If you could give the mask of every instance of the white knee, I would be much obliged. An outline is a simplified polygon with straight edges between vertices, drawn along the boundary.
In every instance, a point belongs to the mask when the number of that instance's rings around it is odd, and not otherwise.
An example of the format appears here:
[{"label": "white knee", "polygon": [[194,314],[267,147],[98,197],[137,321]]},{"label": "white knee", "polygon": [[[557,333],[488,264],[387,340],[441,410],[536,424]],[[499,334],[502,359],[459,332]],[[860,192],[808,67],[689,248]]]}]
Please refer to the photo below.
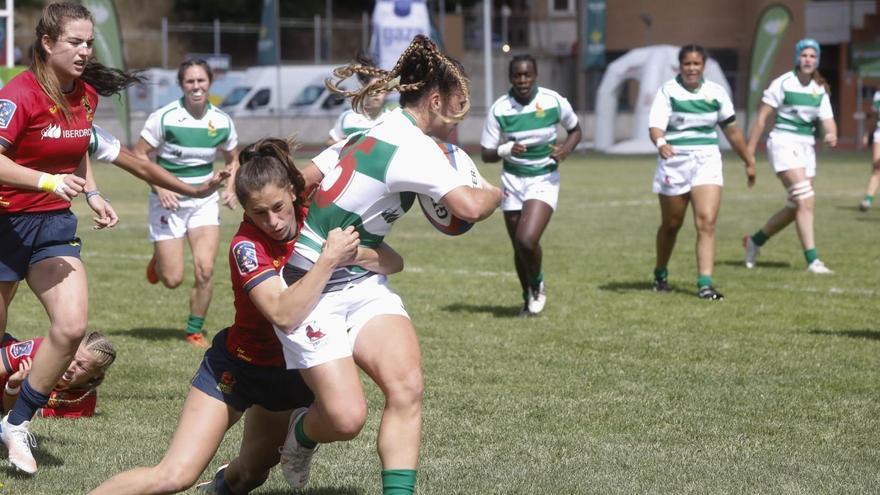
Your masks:
[{"label": "white knee", "polygon": [[814,196],[815,194],[810,181],[804,180],[791,185],[787,190],[788,192],[788,197],[785,206],[787,208],[796,209],[799,202]]}]

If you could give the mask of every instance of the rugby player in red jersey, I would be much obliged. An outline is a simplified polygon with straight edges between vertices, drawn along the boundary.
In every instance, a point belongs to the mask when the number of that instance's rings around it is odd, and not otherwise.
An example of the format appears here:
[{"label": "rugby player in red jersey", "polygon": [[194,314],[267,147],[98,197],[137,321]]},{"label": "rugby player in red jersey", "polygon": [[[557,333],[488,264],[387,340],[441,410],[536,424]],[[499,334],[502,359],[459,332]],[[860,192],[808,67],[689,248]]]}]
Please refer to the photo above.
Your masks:
[{"label": "rugby player in red jersey", "polygon": [[[105,336],[97,332],[90,332],[83,340],[78,349],[74,359],[52,391],[47,405],[38,411],[39,417],[76,418],[94,416],[97,400],[97,388],[103,381],[107,370],[115,360],[116,354],[115,348]],[[0,386],[3,386],[2,404],[3,410],[10,410],[18,398],[21,384],[29,373],[32,361],[44,339],[40,337],[28,340],[20,341],[13,338],[5,339],[0,351],[0,359],[3,363],[0,367]]]},{"label": "rugby player in red jersey", "polygon": [[373,249],[358,248],[359,237],[353,227],[331,231],[317,263],[304,277],[286,289],[279,273],[291,255],[298,231],[306,214],[303,176],[295,167],[290,156],[291,146],[283,140],[268,138],[246,147],[240,154],[241,165],[235,176],[235,193],[245,212],[244,218],[230,245],[229,260],[234,296],[235,317],[233,325],[216,335],[194,378],[176,430],[164,458],[155,467],[134,469],[117,475],[94,490],[92,494],[152,494],[181,492],[191,486],[210,462],[228,429],[247,412],[239,456],[216,474],[205,489],[212,493],[246,493],[265,482],[271,468],[279,462],[279,449],[284,443],[293,409],[311,404],[313,397],[297,370],[287,370],[281,345],[273,329],[273,324],[284,328],[299,324],[314,306],[336,267],[353,264],[378,273],[389,274],[402,270],[403,262],[399,255],[385,244]]},{"label": "rugby player in red jersey", "polygon": [[28,430],[31,417],[49,401],[49,395],[71,362],[86,330],[88,309],[88,290],[85,270],[80,258],[80,240],[76,235],[77,219],[69,208],[71,198],[84,191],[88,204],[95,213],[95,228],[113,227],[119,218],[97,190],[86,155],[99,94],[106,96],[119,92],[141,79],[117,70],[108,68],[92,60],[93,29],[94,19],[86,7],[72,3],[53,3],[46,7],[37,25],[31,68],[11,80],[0,91],[0,330],[5,330],[6,312],[19,281],[25,279],[49,317],[50,327],[12,410],[0,422],[0,439],[6,445],[10,461],[15,468],[29,474],[36,473],[37,465],[31,452],[32,438]]}]

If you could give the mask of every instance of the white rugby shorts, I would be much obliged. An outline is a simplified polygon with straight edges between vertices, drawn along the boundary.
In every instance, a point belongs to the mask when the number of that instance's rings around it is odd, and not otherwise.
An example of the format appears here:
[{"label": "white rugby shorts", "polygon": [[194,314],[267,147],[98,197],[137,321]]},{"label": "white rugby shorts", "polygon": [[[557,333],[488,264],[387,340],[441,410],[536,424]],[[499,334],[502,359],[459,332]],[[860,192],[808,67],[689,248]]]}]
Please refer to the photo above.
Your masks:
[{"label": "white rugby shorts", "polygon": [[174,211],[166,209],[162,206],[156,193],[151,192],[149,196],[149,238],[151,242],[182,238],[186,235],[188,230],[205,226],[216,226],[220,224],[219,213],[219,196],[216,192],[207,198],[189,198],[180,201],[180,207]]},{"label": "white rugby shorts", "polygon": [[811,178],[816,176],[816,158],[814,145],[809,143],[803,143],[794,141],[774,139],[772,136],[767,141],[767,148],[769,161],[775,173],[777,173],[798,168],[806,168],[806,177]]},{"label": "white rugby shorts", "polygon": [[383,275],[371,275],[340,290],[325,293],[303,323],[288,335],[275,326],[276,334],[281,342],[287,369],[306,369],[331,361],[351,356],[354,344],[359,332],[370,319],[382,315],[399,315],[409,318],[401,299],[387,286],[387,278]]},{"label": "white rugby shorts", "polygon": [[653,185],[653,192],[667,196],[676,196],[688,193],[693,187],[703,185],[714,185],[723,186],[723,178],[721,154],[716,145],[705,149],[681,150],[668,159],[658,157],[657,164]]},{"label": "white rugby shorts", "polygon": [[557,205],[560,187],[560,174],[558,169],[549,173],[536,176],[518,176],[502,170],[501,176],[502,190],[503,194],[501,204],[502,211],[521,211],[526,200],[538,200],[547,204],[555,211]]}]

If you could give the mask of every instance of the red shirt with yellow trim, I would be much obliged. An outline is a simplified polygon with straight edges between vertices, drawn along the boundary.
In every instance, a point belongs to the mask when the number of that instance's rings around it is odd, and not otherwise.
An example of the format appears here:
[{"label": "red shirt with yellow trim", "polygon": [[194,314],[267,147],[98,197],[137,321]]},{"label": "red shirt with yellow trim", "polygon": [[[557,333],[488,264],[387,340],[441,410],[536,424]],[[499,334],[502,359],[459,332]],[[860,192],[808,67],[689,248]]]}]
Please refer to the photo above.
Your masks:
[{"label": "red shirt with yellow trim", "polygon": [[[70,108],[70,120],[65,119],[64,114],[41,88],[34,74],[30,71],[24,71],[0,89],[0,144],[6,148],[5,156],[22,166],[51,174],[65,174],[74,172],[88,149],[91,133],[92,122],[98,102],[98,95],[90,85],[79,80],[74,81],[74,90],[64,95]],[[19,189],[0,184],[0,213],[54,211],[68,208],[70,203],[48,192]]]},{"label": "red shirt with yellow trim", "polygon": [[[234,357],[257,366],[278,367],[285,368],[285,363],[281,345],[271,324],[250,299],[248,292],[262,282],[281,284],[279,272],[292,254],[296,238],[285,242],[274,240],[245,218],[232,240],[229,255],[230,271],[234,296],[235,317],[233,325],[229,328],[226,341],[227,350]],[[304,213],[297,218],[305,218]]]},{"label": "red shirt with yellow trim", "polygon": [[[40,409],[38,413],[41,417],[78,418],[94,416],[98,394],[92,389],[68,389],[66,390],[54,390],[50,393],[50,397],[46,407]],[[18,341],[13,339],[6,345],[0,348],[0,359],[6,372],[0,379],[0,387],[5,387],[8,377],[19,369],[22,361],[27,358],[33,359],[44,338],[35,338],[30,340]]]}]

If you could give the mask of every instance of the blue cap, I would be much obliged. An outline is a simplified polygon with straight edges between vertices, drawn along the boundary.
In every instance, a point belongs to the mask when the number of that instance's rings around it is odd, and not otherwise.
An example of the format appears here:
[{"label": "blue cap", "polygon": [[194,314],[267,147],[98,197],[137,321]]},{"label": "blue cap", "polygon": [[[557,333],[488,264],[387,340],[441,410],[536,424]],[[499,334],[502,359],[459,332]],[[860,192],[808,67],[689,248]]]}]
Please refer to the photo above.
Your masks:
[{"label": "blue cap", "polygon": [[816,51],[817,67],[819,62],[821,54],[821,49],[819,43],[815,39],[809,38],[804,38],[797,42],[795,47],[794,62],[795,68],[799,68],[799,57],[802,51],[807,48],[812,48]]}]

